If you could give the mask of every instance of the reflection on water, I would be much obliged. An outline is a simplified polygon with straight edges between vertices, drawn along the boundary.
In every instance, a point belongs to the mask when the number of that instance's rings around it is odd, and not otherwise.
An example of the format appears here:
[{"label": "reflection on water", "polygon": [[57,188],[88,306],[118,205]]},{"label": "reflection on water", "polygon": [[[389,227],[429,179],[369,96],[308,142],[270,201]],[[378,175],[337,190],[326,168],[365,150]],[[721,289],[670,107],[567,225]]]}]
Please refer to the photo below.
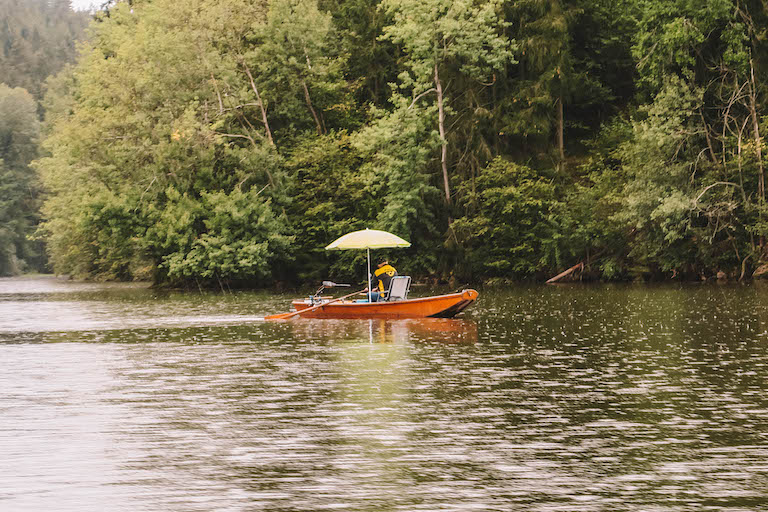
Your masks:
[{"label": "reflection on water", "polygon": [[292,336],[302,339],[315,338],[324,339],[328,341],[349,340],[363,341],[367,340],[371,343],[387,343],[432,342],[449,344],[474,343],[478,341],[478,331],[477,324],[473,319],[459,318],[450,319],[434,318],[387,320],[382,319],[366,320],[343,319],[338,320],[297,318],[289,323]]},{"label": "reflection on water", "polygon": [[768,508],[768,408],[766,390],[768,287],[662,286],[535,287],[483,293],[479,302],[460,319],[380,321],[334,320],[259,321],[266,314],[284,310],[290,297],[260,293],[218,294],[164,294],[139,286],[83,285],[47,280],[0,280],[0,511],[199,511],[222,510],[312,511],[329,509],[363,511],[470,510],[596,511],[615,510],[759,510]]}]

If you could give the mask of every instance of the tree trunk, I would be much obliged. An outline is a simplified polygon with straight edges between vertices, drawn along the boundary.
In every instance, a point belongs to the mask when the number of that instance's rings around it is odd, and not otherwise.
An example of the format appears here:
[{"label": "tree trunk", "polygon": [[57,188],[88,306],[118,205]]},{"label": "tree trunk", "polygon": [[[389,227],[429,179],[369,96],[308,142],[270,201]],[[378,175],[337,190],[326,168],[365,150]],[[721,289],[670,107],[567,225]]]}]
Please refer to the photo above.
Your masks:
[{"label": "tree trunk", "polygon": [[[744,186],[744,182],[742,164],[742,142],[744,129],[748,120],[746,118],[738,133],[737,142],[737,163],[739,175],[739,181],[742,194],[742,198],[744,205],[747,205],[748,199]],[[752,251],[756,252],[755,240],[754,239],[754,235],[751,231],[749,232]],[[725,151],[723,153],[725,156]],[[743,271],[742,276],[743,278]]]},{"label": "tree trunk", "polygon": [[306,82],[302,79],[302,84],[307,105],[314,119],[316,126],[317,132],[319,136],[323,135],[323,130],[322,125],[314,108],[313,107],[308,89]]},{"label": "tree trunk", "polygon": [[[757,92],[755,80],[753,63],[750,57],[751,84],[750,93],[750,108],[753,125],[753,133],[755,142],[758,165],[758,198],[760,206],[760,215],[762,218],[762,207],[765,203],[765,188],[764,169],[761,148],[761,139],[759,131],[759,123],[757,114],[756,101]],[[759,241],[760,250],[764,253],[766,249],[766,242],[765,235],[761,235]]]},{"label": "tree trunk", "polygon": [[583,271],[584,267],[584,262],[580,262],[561,273],[553,277],[546,281],[547,285],[548,284],[554,283],[578,270]]},{"label": "tree trunk", "polygon": [[254,80],[252,75],[248,67],[244,64],[243,64],[245,71],[248,76],[253,90],[256,96],[258,104],[260,108],[262,116],[262,122],[264,125],[267,138],[270,144],[274,147],[276,146],[270,128],[264,105]]},{"label": "tree trunk", "polygon": [[436,62],[434,69],[434,77],[437,94],[438,108],[438,120],[439,134],[441,138],[441,163],[445,193],[445,199],[447,204],[451,203],[450,187],[447,166],[447,143],[445,131],[445,119],[443,91],[438,72],[438,67]]},{"label": "tree trunk", "polygon": [[710,134],[710,130],[701,110],[699,110],[700,118],[701,118],[705,133],[707,144],[709,151],[711,160],[715,165],[719,164],[719,160],[716,156],[712,142]]},{"label": "tree trunk", "polygon": [[558,99],[558,145],[561,165],[565,161],[564,147],[564,118],[563,105],[562,94]]},{"label": "tree trunk", "polygon": [[753,125],[753,133],[755,141],[757,159],[758,163],[759,178],[758,187],[758,194],[761,204],[765,202],[765,188],[764,169],[762,157],[761,144],[762,141],[759,130],[759,123],[757,113],[756,100],[757,93],[754,72],[754,67],[750,58],[751,76],[750,108]]}]

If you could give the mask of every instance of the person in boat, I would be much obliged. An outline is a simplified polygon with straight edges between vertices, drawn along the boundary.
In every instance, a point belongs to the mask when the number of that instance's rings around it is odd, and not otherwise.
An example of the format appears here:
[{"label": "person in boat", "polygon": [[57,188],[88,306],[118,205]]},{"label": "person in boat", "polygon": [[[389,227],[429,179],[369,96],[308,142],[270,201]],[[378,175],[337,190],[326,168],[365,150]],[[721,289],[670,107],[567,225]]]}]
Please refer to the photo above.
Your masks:
[{"label": "person in boat", "polygon": [[[392,278],[398,275],[396,269],[385,259],[380,259],[377,265],[377,268],[374,272],[372,278],[371,302],[377,302],[386,299],[386,295],[389,289]],[[366,287],[366,292],[368,291]]]}]

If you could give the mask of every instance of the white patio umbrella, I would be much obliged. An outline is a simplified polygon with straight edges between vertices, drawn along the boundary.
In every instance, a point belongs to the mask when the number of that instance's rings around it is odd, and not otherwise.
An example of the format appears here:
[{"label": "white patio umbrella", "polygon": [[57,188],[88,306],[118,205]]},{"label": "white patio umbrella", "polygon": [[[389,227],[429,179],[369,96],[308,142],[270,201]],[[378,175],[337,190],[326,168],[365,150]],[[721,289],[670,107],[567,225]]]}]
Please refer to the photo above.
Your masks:
[{"label": "white patio umbrella", "polygon": [[396,235],[385,231],[366,229],[347,233],[329,244],[325,249],[330,250],[367,249],[368,277],[368,291],[369,303],[371,299],[371,266],[370,249],[393,248],[402,248],[411,247],[410,243]]}]

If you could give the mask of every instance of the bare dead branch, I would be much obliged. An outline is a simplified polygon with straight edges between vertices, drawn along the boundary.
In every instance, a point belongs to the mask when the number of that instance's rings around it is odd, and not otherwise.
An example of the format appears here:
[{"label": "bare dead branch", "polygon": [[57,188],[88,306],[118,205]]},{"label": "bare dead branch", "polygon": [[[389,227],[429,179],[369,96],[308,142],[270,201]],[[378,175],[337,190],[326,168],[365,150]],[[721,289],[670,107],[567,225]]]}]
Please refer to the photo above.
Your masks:
[{"label": "bare dead branch", "polygon": [[438,91],[434,88],[430,88],[430,89],[418,95],[414,98],[412,102],[407,109],[411,109],[419,99],[425,96],[430,93]]},{"label": "bare dead branch", "polygon": [[[257,145],[254,139],[250,135],[236,134],[217,132],[213,132],[215,133],[222,136],[233,138],[241,138],[249,140],[252,144],[252,145],[256,146]],[[257,134],[258,136],[263,138],[263,136],[259,134]]]},{"label": "bare dead branch", "polygon": [[246,107],[253,106],[257,107],[260,105],[257,103],[245,103],[243,104],[237,105],[230,107],[226,108],[222,108],[220,112],[228,112],[245,109]]},{"label": "bare dead branch", "polygon": [[266,112],[265,108],[257,87],[254,79],[247,65],[243,60],[242,64],[245,71],[250,81],[251,86],[256,96],[258,105],[260,108],[262,115],[262,121],[264,125],[266,133],[267,139],[274,148],[276,146],[270,129]]},{"label": "bare dead branch", "polygon": [[222,99],[221,94],[218,87],[218,84],[212,72],[210,74],[212,83],[213,83],[217,96],[219,105],[219,114],[221,114],[222,113],[224,108]]},{"label": "bare dead branch", "polygon": [[309,92],[306,81],[302,80],[302,84],[304,92],[305,100],[315,122],[318,135],[323,135],[323,129],[317,114],[312,104]]},{"label": "bare dead branch", "polygon": [[636,66],[638,70],[642,68],[645,62],[652,54],[659,43],[658,40],[650,49],[646,55],[640,60]]},{"label": "bare dead branch", "polygon": [[706,121],[700,108],[699,112],[703,125],[707,143],[710,154],[711,159],[713,163],[717,164],[718,160],[715,154],[711,139],[710,134],[709,126]]},{"label": "bare dead branch", "polygon": [[[138,202],[140,204],[144,196],[150,189],[157,179],[157,176],[153,176],[153,178],[150,183],[147,187],[142,193]],[[138,208],[138,204],[137,207],[135,208]]]},{"label": "bare dead branch", "polygon": [[697,205],[702,196],[708,191],[713,188],[717,186],[731,186],[741,188],[739,184],[734,183],[730,182],[716,182],[704,188],[694,201],[694,205]]}]

